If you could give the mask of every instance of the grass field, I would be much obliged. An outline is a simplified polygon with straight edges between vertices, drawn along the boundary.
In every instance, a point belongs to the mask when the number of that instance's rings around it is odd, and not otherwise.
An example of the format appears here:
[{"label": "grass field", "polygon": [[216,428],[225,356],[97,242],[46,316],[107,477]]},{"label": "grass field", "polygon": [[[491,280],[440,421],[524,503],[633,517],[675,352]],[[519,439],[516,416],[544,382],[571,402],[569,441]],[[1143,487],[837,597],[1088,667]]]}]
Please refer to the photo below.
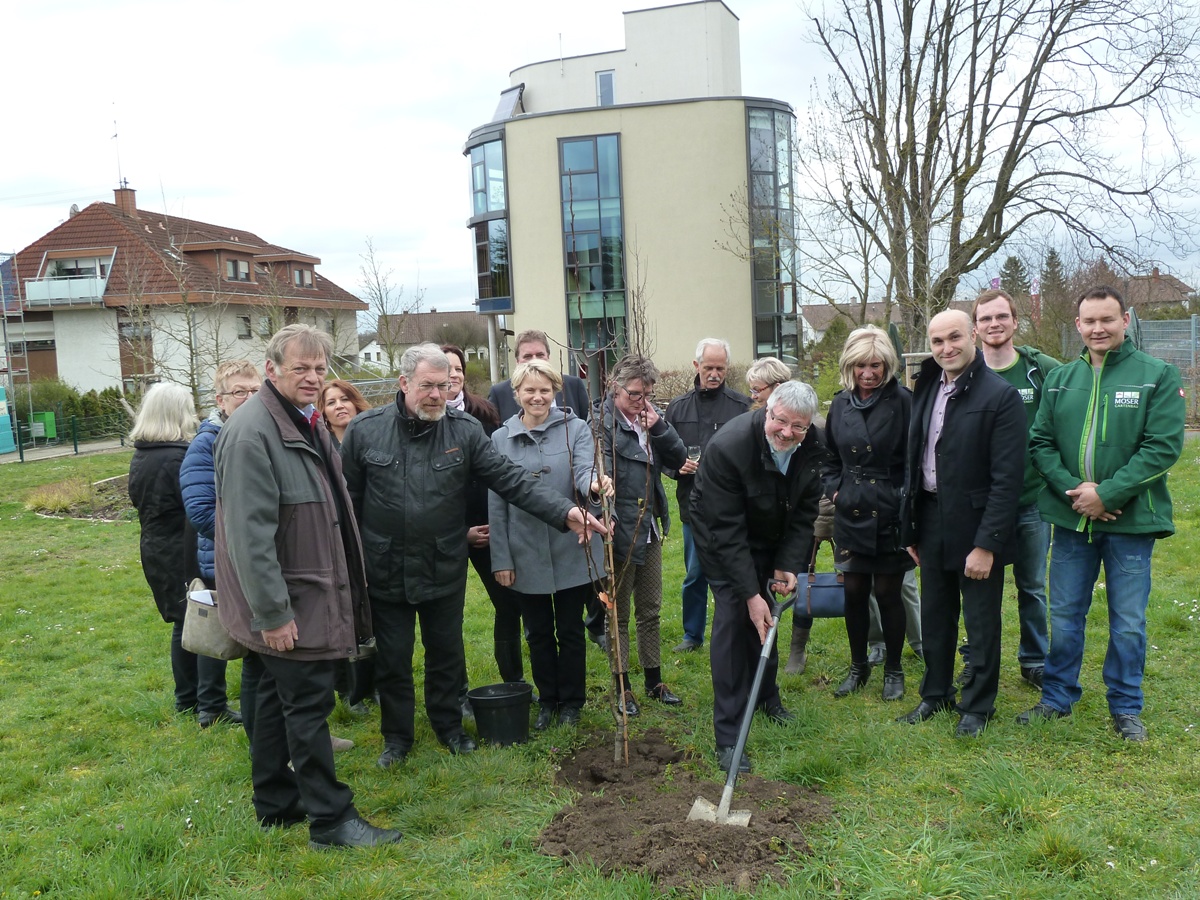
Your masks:
[{"label": "grass field", "polygon": [[[454,758],[441,749],[419,713],[417,746],[403,769],[378,770],[378,715],[356,721],[339,708],[334,730],[358,745],[338,758],[339,776],[353,787],[363,814],[406,833],[402,844],[372,852],[318,853],[307,850],[305,828],[263,834],[252,817],[247,740],[239,728],[204,730],[174,711],[168,656],[169,627],[159,619],[138,563],[136,522],[106,524],[39,518],[21,506],[31,488],[76,477],[94,480],[127,471],[129,455],[121,454],[0,466],[0,898],[148,898],[653,897],[659,892],[643,877],[612,878],[539,855],[533,838],[572,796],[554,783],[555,762],[570,751],[571,732],[555,728],[525,745]],[[1011,582],[1005,600],[1005,651],[997,720],[979,741],[955,740],[950,716],[911,728],[891,721],[915,701],[921,664],[907,654],[908,695],[900,705],[880,701],[878,672],[865,694],[837,701],[831,694],[849,659],[841,620],[817,622],[806,675],[782,679],[783,695],[798,720],[788,727],[755,726],[749,745],[758,775],[820,787],[833,801],[835,818],[810,836],[814,855],[789,857],[790,880],[761,890],[762,897],[953,898],[1194,898],[1200,895],[1200,596],[1195,572],[1200,550],[1200,446],[1191,442],[1171,478],[1178,534],[1157,547],[1146,684],[1149,743],[1126,746],[1110,730],[1100,673],[1107,626],[1102,602],[1092,612],[1083,678],[1085,694],[1072,719],[1021,729],[1011,720],[1038,697],[1019,677],[1016,661],[1016,611]],[[665,678],[686,703],[681,713],[647,705],[635,728],[659,727],[696,756],[692,766],[718,780],[711,764],[711,693],[707,656],[668,653],[681,637],[677,586],[683,574],[678,529],[667,543],[663,637]],[[491,654],[491,609],[473,577],[468,598],[467,653],[473,685],[499,680]],[[589,702],[580,734],[608,727],[606,661],[589,646]],[[236,694],[237,663],[230,665],[230,690]]]}]

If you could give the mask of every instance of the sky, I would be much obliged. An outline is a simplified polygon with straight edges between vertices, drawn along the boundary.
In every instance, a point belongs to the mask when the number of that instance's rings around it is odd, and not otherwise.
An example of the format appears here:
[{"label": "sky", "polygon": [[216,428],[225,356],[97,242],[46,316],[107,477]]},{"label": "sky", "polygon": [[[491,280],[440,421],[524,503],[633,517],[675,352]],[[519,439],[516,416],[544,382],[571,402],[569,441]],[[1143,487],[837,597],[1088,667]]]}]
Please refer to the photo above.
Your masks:
[{"label": "sky", "polygon": [[[16,252],[66,219],[70,205],[112,200],[119,176],[137,191],[138,207],[251,231],[275,244],[319,256],[322,275],[359,294],[359,269],[368,236],[395,283],[425,291],[424,309],[468,309],[474,298],[473,247],[465,225],[469,214],[468,167],[461,150],[470,130],[489,121],[512,69],[532,62],[624,48],[623,11],[662,5],[651,2],[595,0],[585,3],[539,0],[457,0],[428,4],[349,0],[180,3],[136,0],[47,0],[16,4],[4,14],[5,45],[0,60],[7,127],[0,158],[0,252]],[[784,100],[800,108],[813,76],[805,72],[804,17],[798,0],[729,0],[740,25],[743,94]]]}]

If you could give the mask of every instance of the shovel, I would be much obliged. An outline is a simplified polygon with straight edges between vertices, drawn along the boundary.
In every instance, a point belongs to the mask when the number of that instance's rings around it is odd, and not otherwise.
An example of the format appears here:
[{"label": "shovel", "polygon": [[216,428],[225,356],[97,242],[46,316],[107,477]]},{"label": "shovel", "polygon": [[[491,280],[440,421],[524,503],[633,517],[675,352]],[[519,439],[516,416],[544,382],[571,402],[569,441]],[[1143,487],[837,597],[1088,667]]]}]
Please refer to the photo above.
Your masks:
[{"label": "shovel", "polygon": [[[697,797],[687,817],[687,821],[707,821],[722,825],[748,827],[751,815],[750,810],[730,810],[730,803],[755,710],[767,662],[774,644],[781,614],[796,602],[796,591],[770,605],[773,622],[763,642],[758,665],[748,697],[727,777],[719,804],[715,805],[703,797]],[[770,592],[780,582],[771,582],[768,587]]]}]

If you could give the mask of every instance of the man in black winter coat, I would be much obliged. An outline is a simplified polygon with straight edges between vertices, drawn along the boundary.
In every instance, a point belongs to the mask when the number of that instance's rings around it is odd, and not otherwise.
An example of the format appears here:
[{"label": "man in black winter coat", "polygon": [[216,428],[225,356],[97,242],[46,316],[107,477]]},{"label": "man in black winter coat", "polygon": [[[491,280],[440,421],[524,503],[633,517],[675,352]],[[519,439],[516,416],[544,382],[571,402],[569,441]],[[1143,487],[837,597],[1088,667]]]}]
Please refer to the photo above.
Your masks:
[{"label": "man in black winter coat", "polygon": [[725,384],[731,357],[729,343],[718,338],[704,338],[697,346],[693,363],[696,373],[694,389],[674,399],[667,408],[665,419],[677,432],[688,450],[688,460],[677,470],[666,470],[677,482],[677,502],[681,517],[686,573],[681,592],[682,606],[683,641],[674,648],[675,652],[695,651],[703,645],[707,624],[708,588],[697,553],[689,512],[689,500],[700,458],[709,441],[723,425],[748,410],[750,400]]},{"label": "man in black winter coat", "polygon": [[999,673],[1001,613],[1004,564],[1011,561],[1026,451],[1024,406],[1018,391],[986,366],[976,348],[974,327],[965,312],[950,309],[934,316],[927,329],[933,358],[924,363],[914,391],[904,504],[901,514],[902,541],[921,569],[921,615],[926,671],[920,688],[921,704],[897,721],[915,725],[956,704],[953,674],[960,608],[972,654],[972,677],[963,685],[957,736],[979,736],[994,713]]},{"label": "man in black winter coat", "polygon": [[[811,422],[817,410],[817,397],[810,385],[790,381],[777,387],[770,396],[767,407],[736,419],[717,433],[709,443],[691,492],[690,511],[699,557],[715,599],[710,658],[714,695],[714,727],[719,765],[727,772],[733,763],[734,746],[763,642],[773,620],[763,592],[767,579],[782,582],[781,593],[795,589],[797,574],[807,566],[821,491],[820,468],[827,452]],[[772,647],[757,706],[770,718],[781,723],[793,718],[781,703],[776,683],[777,651]],[[749,771],[748,756],[740,760],[740,771]]]}]

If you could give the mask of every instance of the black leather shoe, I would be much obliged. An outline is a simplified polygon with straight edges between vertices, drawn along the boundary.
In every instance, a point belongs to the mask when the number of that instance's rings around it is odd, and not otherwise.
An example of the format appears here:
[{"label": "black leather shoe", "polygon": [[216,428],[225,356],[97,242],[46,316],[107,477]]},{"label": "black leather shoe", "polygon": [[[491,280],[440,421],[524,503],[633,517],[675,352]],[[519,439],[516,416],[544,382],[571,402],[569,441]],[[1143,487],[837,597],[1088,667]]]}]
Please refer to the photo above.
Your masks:
[{"label": "black leather shoe", "polygon": [[871,670],[870,665],[865,663],[852,663],[848,675],[835,692],[834,696],[838,698],[846,697],[851,693],[862,689],[868,683]]},{"label": "black leather shoe", "polygon": [[1021,672],[1021,676],[1024,681],[1040,690],[1043,686],[1044,666],[1036,666],[1022,667]]},{"label": "black leather shoe", "polygon": [[452,755],[464,755],[474,752],[477,748],[477,744],[470,736],[465,733],[459,733],[448,738],[443,742]]},{"label": "black leather shoe", "polygon": [[896,701],[902,699],[905,691],[905,677],[902,671],[886,671],[885,669],[882,696],[883,701]]},{"label": "black leather shoe", "polygon": [[960,717],[955,733],[955,737],[976,737],[980,736],[986,727],[989,721],[989,717],[971,713],[963,713]]},{"label": "black leather shoe", "polygon": [[275,828],[288,828],[303,823],[307,821],[306,813],[302,804],[296,803],[286,811],[274,816],[263,817],[259,819],[260,827],[265,831]]},{"label": "black leather shoe", "polygon": [[[736,746],[717,747],[717,751],[718,765],[721,770],[728,773],[733,761],[733,756]],[[743,752],[738,765],[738,773],[749,773],[751,770],[751,764],[747,753]]]},{"label": "black leather shoe", "polygon": [[569,706],[564,706],[559,708],[559,724],[565,726],[574,726],[578,724],[581,716],[581,711],[579,707]]},{"label": "black leather shoe", "polygon": [[621,700],[618,704],[618,712],[623,714],[629,718],[640,716],[640,709],[634,697],[632,691],[625,691]]},{"label": "black leather shoe", "polygon": [[533,727],[538,731],[543,731],[550,727],[553,717],[553,710],[548,704],[540,707],[538,714]]},{"label": "black leather shoe", "polygon": [[673,706],[678,706],[682,704],[682,700],[676,695],[668,689],[664,683],[660,683],[647,691],[647,696],[666,705]]},{"label": "black leather shoe", "polygon": [[1018,725],[1027,725],[1036,720],[1044,720],[1064,718],[1069,716],[1070,712],[1064,712],[1048,706],[1041,701],[1032,708],[1018,715],[1015,720]]},{"label": "black leather shoe", "polygon": [[917,724],[928,720],[940,712],[954,707],[954,702],[950,700],[936,701],[930,701],[922,700],[917,707],[908,713],[899,717],[895,721],[906,724]]},{"label": "black leather shoe", "polygon": [[356,817],[330,829],[318,832],[310,832],[309,849],[323,850],[334,848],[371,847],[399,842],[402,838],[401,831],[378,828],[360,817]]},{"label": "black leather shoe", "polygon": [[866,664],[873,668],[882,665],[885,661],[886,652],[884,646],[871,646]]},{"label": "black leather shoe", "polygon": [[955,685],[960,688],[965,686],[974,678],[974,672],[972,664],[967,661],[955,681]]},{"label": "black leather shoe", "polygon": [[694,652],[702,648],[702,644],[686,637],[679,644],[674,647],[672,652],[677,653]]},{"label": "black leather shoe", "polygon": [[780,700],[777,698],[772,700],[759,704],[759,709],[768,719],[777,724],[785,724],[794,720],[795,718],[793,714],[783,706]]},{"label": "black leather shoe", "polygon": [[377,765],[381,768],[387,769],[394,765],[403,763],[407,757],[408,749],[400,745],[396,744],[385,743],[383,752],[377,760]]},{"label": "black leather shoe", "polygon": [[1114,714],[1112,717],[1114,728],[1117,734],[1127,741],[1143,742],[1148,739],[1147,729],[1137,714]]},{"label": "black leather shoe", "polygon": [[198,719],[200,727],[204,729],[208,728],[216,724],[224,724],[241,725],[243,721],[241,713],[238,711],[228,707],[217,712],[202,712],[198,714]]}]

